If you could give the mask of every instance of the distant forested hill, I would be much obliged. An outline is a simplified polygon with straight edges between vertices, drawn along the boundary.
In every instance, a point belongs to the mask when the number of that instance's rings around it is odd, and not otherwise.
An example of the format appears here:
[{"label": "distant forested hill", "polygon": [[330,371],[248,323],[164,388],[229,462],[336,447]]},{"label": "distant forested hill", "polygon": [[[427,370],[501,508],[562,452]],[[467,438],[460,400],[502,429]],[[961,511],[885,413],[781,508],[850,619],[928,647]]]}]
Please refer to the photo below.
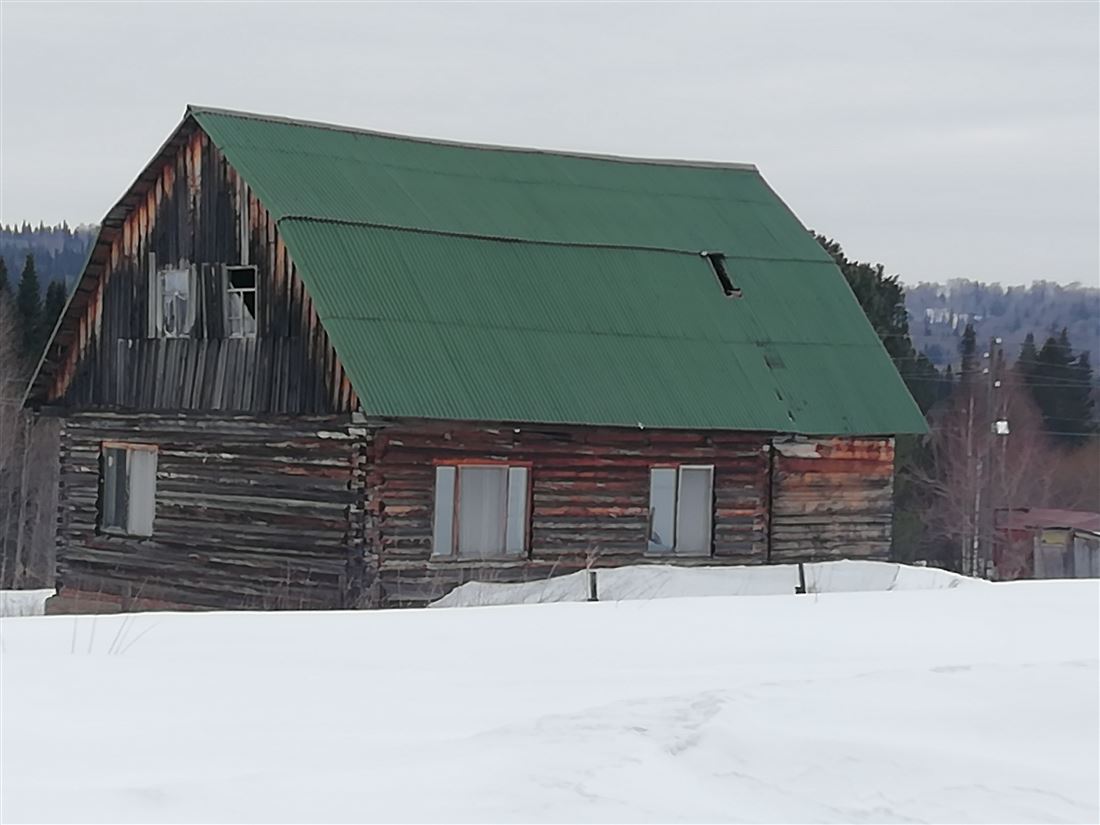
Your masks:
[{"label": "distant forested hill", "polygon": [[25,222],[20,226],[0,225],[0,256],[5,260],[10,278],[14,281],[22,270],[28,253],[34,256],[36,270],[44,288],[50,281],[61,281],[71,287],[82,267],[97,230],[96,226],[80,226],[72,229],[65,223],[49,226],[40,223],[36,228]]},{"label": "distant forested hill", "polygon": [[906,302],[912,339],[917,352],[924,352],[940,369],[948,364],[959,365],[958,344],[967,324],[973,324],[979,342],[983,343],[993,337],[1002,337],[1007,355],[1015,360],[1026,335],[1032,332],[1040,345],[1049,335],[1056,335],[1065,327],[1075,350],[1088,350],[1094,361],[1100,356],[1100,286],[1064,285],[1039,281],[1025,287],[1008,287],[955,278],[943,284],[929,283],[906,287]]}]

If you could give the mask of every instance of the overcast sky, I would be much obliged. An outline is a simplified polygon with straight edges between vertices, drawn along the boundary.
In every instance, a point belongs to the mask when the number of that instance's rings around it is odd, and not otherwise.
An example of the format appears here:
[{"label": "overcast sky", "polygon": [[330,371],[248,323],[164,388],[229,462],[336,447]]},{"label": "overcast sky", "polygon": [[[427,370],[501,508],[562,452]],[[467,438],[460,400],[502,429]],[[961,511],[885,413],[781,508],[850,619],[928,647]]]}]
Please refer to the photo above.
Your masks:
[{"label": "overcast sky", "polygon": [[1095,2],[986,3],[470,4],[384,4],[0,3],[0,135],[2,142],[0,221],[98,222],[177,124],[187,103],[249,110],[443,138],[599,152],[753,162],[808,226],[837,238],[852,257],[883,262],[909,282],[968,277],[1011,284],[1041,278],[1097,284],[1100,267],[1100,6]]}]

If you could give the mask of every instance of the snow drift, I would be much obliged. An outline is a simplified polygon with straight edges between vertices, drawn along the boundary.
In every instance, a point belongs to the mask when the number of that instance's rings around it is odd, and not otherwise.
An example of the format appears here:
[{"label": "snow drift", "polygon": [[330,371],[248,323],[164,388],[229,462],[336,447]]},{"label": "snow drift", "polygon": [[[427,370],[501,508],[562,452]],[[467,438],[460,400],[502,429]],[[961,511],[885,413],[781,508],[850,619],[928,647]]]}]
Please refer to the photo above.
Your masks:
[{"label": "snow drift", "polygon": [[0,590],[0,617],[40,616],[44,614],[46,600],[55,594],[55,590],[41,589],[39,590]]},{"label": "snow drift", "polygon": [[[749,596],[793,594],[799,581],[797,564],[782,565],[705,567],[689,568],[664,565],[637,565],[597,570],[599,600],[609,601],[700,596]],[[962,586],[986,586],[988,582],[937,569],[884,562],[845,560],[804,565],[807,593],[818,593],[938,589]],[[455,589],[432,605],[436,607],[454,607],[586,601],[587,597],[587,570],[572,574],[524,583],[470,582]]]},{"label": "snow drift", "polygon": [[603,603],[338,613],[139,614],[93,617],[51,616],[2,620],[0,820],[51,822],[501,822],[505,821],[946,822],[1096,822],[1098,806],[1098,584],[1094,581],[1051,581],[906,591],[749,598],[678,598]]}]

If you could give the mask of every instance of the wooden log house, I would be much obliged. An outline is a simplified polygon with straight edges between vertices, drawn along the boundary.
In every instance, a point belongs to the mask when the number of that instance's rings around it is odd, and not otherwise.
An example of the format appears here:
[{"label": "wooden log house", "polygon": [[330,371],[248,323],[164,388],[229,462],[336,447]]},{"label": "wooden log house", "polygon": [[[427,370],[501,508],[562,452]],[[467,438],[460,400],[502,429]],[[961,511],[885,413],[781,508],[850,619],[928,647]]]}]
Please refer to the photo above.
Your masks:
[{"label": "wooden log house", "polygon": [[760,564],[845,557],[885,559],[890,547],[894,435],[923,431],[924,421],[836,266],[751,165],[606,157],[435,141],[194,106],[103,222],[92,253],[28,390],[27,404],[62,419],[57,609],[326,608],[422,605],[468,579],[514,581],[625,563]]}]

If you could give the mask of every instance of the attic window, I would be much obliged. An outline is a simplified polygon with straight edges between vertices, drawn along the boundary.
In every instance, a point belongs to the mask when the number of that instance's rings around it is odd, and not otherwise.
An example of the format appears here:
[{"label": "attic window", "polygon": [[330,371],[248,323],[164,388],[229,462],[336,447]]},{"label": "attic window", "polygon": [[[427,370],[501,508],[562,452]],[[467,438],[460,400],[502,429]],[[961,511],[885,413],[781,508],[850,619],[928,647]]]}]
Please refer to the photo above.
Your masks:
[{"label": "attic window", "polygon": [[256,337],[257,297],[257,270],[255,266],[233,266],[226,268],[226,330],[229,337],[246,338]]},{"label": "attic window", "polygon": [[181,338],[189,337],[195,321],[195,269],[186,263],[176,267],[157,268],[155,256],[149,255],[149,270],[151,282],[148,299],[148,328],[150,337]]},{"label": "attic window", "polygon": [[707,258],[722,288],[724,294],[728,297],[740,297],[742,292],[740,288],[734,286],[725,267],[725,254],[720,252],[708,252],[704,251],[699,254]]}]

